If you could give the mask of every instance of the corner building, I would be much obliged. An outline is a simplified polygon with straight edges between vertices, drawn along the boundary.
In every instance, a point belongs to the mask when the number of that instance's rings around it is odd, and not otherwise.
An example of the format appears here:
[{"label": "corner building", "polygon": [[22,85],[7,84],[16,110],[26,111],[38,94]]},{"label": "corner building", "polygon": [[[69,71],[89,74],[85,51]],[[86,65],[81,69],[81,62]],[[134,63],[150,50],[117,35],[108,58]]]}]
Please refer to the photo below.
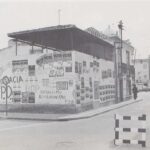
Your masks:
[{"label": "corner building", "polygon": [[[12,90],[12,94],[9,99],[9,105],[16,108],[16,106],[20,107],[35,107],[43,106],[43,108],[52,106],[61,110],[63,107],[63,112],[77,112],[115,103],[115,94],[114,59],[114,46],[111,44],[80,29],[73,25],[66,25],[64,26],[57,26],[32,30],[11,33],[7,35],[12,38],[9,42],[9,47],[0,51],[0,56],[3,63],[0,66],[0,75],[1,79],[7,75],[10,80],[10,86]],[[5,103],[5,94],[1,92],[0,101],[1,105]],[[2,81],[1,86],[2,88]]]}]

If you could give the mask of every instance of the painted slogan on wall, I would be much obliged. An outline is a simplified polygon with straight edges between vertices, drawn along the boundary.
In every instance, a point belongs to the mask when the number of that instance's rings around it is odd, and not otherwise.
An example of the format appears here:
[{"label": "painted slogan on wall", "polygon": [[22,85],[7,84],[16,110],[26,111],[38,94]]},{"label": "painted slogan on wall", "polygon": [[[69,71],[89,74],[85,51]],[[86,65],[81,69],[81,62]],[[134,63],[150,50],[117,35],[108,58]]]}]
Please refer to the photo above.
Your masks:
[{"label": "painted slogan on wall", "polygon": [[[9,78],[9,82],[12,83],[19,83],[23,82],[23,80],[22,76],[9,76],[11,77],[7,77]],[[1,84],[2,82],[2,80],[0,80]]]},{"label": "painted slogan on wall", "polygon": [[39,95],[39,99],[43,99],[56,100],[65,100],[66,98],[67,97],[63,95],[61,91],[55,90],[41,90]]},{"label": "painted slogan on wall", "polygon": [[[10,76],[10,77],[8,77],[9,83],[10,85],[8,89],[8,93],[12,92],[11,93],[14,93],[12,87],[11,87],[11,83],[15,84],[15,83],[22,83],[23,82],[23,79],[22,76]],[[4,89],[4,86],[2,84],[3,83],[3,80],[1,78],[0,83],[1,83],[0,92],[1,93],[1,96],[0,95],[1,99],[5,99],[6,96],[5,96],[5,89]],[[10,89],[12,90],[10,91]],[[9,97],[11,97],[9,96]],[[9,94],[10,95],[10,94]]]}]

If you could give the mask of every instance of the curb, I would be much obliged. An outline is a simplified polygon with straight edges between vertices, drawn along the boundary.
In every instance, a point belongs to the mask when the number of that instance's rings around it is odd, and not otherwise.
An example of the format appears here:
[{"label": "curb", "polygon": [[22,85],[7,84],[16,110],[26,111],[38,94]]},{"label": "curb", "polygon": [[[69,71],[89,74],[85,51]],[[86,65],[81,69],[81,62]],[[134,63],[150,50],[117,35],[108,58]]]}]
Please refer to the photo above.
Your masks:
[{"label": "curb", "polygon": [[[43,118],[45,119],[39,118],[26,118],[10,117],[5,117],[7,116],[3,117],[0,117],[0,120],[8,120],[6,119],[13,120],[22,120],[37,121],[69,121],[74,120],[85,119],[93,117],[98,115],[103,114],[110,111],[120,108],[127,106],[131,104],[133,104],[141,101],[144,99],[138,99],[140,100],[136,100],[126,104],[122,104],[121,106],[115,106],[115,103],[113,108],[106,108],[106,110],[103,110],[99,112],[92,114],[86,115],[88,116],[74,117],[65,117],[53,119]],[[120,102],[119,104],[121,104]]]},{"label": "curb", "polygon": [[138,99],[140,100],[136,100],[130,103],[125,104],[117,107],[117,106],[113,108],[109,108],[105,110],[91,115],[87,116],[80,117],[76,118],[70,118],[72,117],[68,118],[70,117],[66,118],[59,118],[59,121],[69,121],[74,120],[85,119],[93,117],[98,115],[103,114],[112,110],[113,110],[127,106],[131,104],[133,104],[141,101],[144,99]]}]

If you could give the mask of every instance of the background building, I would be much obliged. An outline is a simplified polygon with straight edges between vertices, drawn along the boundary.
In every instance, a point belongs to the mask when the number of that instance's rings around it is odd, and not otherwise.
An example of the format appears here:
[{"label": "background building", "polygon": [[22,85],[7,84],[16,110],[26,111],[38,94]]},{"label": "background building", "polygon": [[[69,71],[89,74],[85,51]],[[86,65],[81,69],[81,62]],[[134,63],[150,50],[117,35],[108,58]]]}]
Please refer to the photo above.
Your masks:
[{"label": "background building", "polygon": [[118,101],[123,101],[131,98],[132,96],[132,85],[134,81],[135,72],[134,65],[132,61],[132,60],[134,57],[134,48],[128,40],[127,41],[123,40],[122,43],[122,54],[121,51],[121,40],[117,32],[115,32],[109,26],[107,30],[106,29],[105,34],[99,31],[92,27],[88,28],[87,31],[88,32],[95,36],[108,42],[113,45],[114,45],[115,49],[114,54],[115,75],[116,85],[116,97]]},{"label": "background building", "polygon": [[134,82],[135,70],[133,62],[132,64],[132,59],[134,56],[134,48],[131,44],[126,41],[122,41],[122,55],[121,52],[120,43],[121,41],[119,37],[117,36],[111,36],[111,38],[114,42],[116,49],[116,58],[117,64],[116,69],[117,67],[117,77],[118,93],[117,91],[118,96],[118,100],[122,101],[125,100],[130,99],[132,95],[132,85]]},{"label": "background building", "polygon": [[145,89],[150,87],[150,59],[136,59],[132,61],[135,63],[135,82],[138,87],[139,90]]}]

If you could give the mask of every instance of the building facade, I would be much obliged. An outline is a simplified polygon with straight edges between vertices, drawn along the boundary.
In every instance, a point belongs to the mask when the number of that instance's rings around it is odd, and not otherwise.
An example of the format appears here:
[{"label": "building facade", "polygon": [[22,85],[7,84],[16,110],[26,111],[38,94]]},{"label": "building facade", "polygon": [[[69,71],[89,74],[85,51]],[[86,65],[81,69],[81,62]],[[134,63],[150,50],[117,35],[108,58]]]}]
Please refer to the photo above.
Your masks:
[{"label": "building facade", "polygon": [[131,47],[131,44],[125,41],[122,41],[122,50],[120,47],[120,42],[121,42],[119,38],[115,36],[112,36],[111,38],[114,42],[116,49],[116,62],[117,62],[116,66],[117,70],[117,82],[118,90],[117,94],[118,96],[118,100],[123,101],[131,98],[132,94],[132,85],[134,82],[135,72],[134,63],[133,65],[132,60],[134,56],[134,49],[132,45]]},{"label": "building facade", "polygon": [[120,49],[120,38],[117,36],[107,36],[99,32],[93,28],[89,28],[88,30],[82,30],[73,25],[69,25],[61,26],[57,26],[32,30],[11,33],[7,35],[12,39],[9,42],[8,47],[0,51],[0,57],[1,61],[0,67],[1,89],[0,104],[6,104],[6,91],[2,80],[6,75],[9,79],[8,100],[8,104],[15,107],[18,106],[24,109],[32,106],[31,108],[35,107],[44,106],[44,109],[49,108],[48,106],[53,106],[56,108],[63,109],[66,113],[66,109],[70,109],[69,113],[82,111],[106,105],[117,103],[131,98],[132,95],[131,90],[131,86],[133,82],[134,74],[134,68],[131,61],[133,50],[134,48],[127,42],[123,41],[122,58],[122,62],[121,64]]},{"label": "building facade", "polygon": [[147,87],[147,89],[150,85],[150,59],[135,59],[136,60],[133,60],[134,65],[135,63],[135,82],[138,87],[139,90],[143,90],[142,89]]},{"label": "building facade", "polygon": [[[59,26],[28,31],[12,33],[7,35],[12,38],[9,42],[9,47],[1,51],[0,58],[5,61],[1,64],[1,79],[6,75],[9,79],[10,83],[9,95],[8,103],[11,105],[15,104],[22,107],[24,106],[39,105],[67,106],[67,108],[71,107],[74,112],[82,111],[105,105],[116,103],[115,95],[114,60],[114,46],[111,44],[88,33],[72,25],[66,26]],[[1,104],[5,104],[6,100],[6,94],[4,90],[4,86],[1,80],[1,94],[0,100]]]},{"label": "building facade", "polygon": [[[132,95],[132,85],[134,81],[135,72],[134,65],[132,61],[132,60],[134,56],[134,48],[128,41],[121,41],[121,40],[116,32],[112,34],[112,32],[107,35],[91,27],[87,29],[87,32],[91,33],[91,34],[104,40],[108,42],[113,45],[114,45],[115,52],[114,56],[115,74],[116,93],[116,99],[119,101],[117,102],[126,100],[131,99]],[[122,50],[121,47],[121,42],[122,42]]]}]

